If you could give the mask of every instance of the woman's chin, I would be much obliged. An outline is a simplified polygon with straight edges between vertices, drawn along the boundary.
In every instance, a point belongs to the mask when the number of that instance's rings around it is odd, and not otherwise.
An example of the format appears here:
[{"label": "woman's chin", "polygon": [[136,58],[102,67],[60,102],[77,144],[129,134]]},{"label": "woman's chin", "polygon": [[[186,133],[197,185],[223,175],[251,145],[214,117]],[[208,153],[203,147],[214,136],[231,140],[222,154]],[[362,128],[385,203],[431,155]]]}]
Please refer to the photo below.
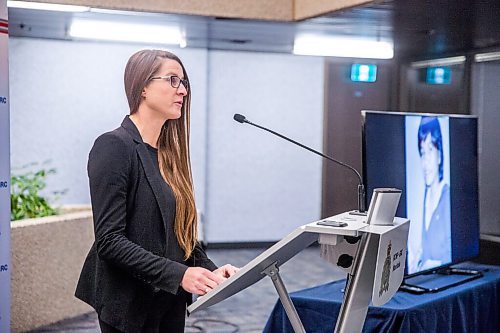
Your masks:
[{"label": "woman's chin", "polygon": [[182,114],[180,109],[177,111],[168,112],[168,114],[166,116],[167,120],[175,120],[180,118]]}]

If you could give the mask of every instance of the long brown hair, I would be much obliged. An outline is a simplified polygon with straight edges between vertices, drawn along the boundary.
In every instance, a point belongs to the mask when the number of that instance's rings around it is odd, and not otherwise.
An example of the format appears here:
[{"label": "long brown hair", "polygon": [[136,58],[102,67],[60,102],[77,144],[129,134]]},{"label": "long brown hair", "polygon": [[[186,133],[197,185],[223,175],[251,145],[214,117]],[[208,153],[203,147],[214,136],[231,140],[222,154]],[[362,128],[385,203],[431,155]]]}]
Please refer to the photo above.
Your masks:
[{"label": "long brown hair", "polygon": [[[158,156],[161,174],[173,191],[176,201],[176,209],[174,229],[176,237],[185,255],[184,259],[187,260],[191,255],[197,241],[197,217],[192,178],[189,147],[190,109],[191,89],[188,89],[187,94],[184,99],[180,118],[166,121],[161,130],[158,140]],[[124,75],[125,89],[130,109],[130,114],[136,113],[142,100],[141,93],[158,71],[163,61],[168,59],[177,61],[182,67],[184,79],[189,80],[186,71],[180,59],[175,55],[167,51],[159,50],[142,50],[131,56],[126,66]]]}]

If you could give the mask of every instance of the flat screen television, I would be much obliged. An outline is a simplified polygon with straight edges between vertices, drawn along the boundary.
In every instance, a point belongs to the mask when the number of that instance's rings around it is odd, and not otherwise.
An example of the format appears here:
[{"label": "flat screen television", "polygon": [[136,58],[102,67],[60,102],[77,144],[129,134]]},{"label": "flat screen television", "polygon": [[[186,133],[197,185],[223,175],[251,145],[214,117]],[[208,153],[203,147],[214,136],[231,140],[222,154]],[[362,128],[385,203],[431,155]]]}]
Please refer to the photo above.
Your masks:
[{"label": "flat screen television", "polygon": [[364,179],[368,201],[371,197],[374,189],[380,187],[394,187],[402,190],[402,194],[396,215],[411,219],[406,266],[406,277],[438,269],[476,257],[479,250],[478,162],[478,133],[477,117],[464,115],[449,115],[368,111],[362,111],[363,143],[363,165]]}]

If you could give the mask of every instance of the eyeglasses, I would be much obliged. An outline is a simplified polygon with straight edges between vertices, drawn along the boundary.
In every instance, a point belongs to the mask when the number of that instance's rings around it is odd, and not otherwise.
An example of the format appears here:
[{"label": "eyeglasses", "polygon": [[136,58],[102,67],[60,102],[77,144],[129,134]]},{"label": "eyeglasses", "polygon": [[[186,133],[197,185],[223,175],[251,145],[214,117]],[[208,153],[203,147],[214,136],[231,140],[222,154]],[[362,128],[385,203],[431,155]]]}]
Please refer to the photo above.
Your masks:
[{"label": "eyeglasses", "polygon": [[170,81],[171,86],[174,88],[179,88],[179,87],[181,83],[182,83],[187,92],[189,89],[189,81],[186,79],[182,79],[175,75],[170,75],[168,76],[162,76],[152,77],[151,80],[156,80],[158,79]]}]

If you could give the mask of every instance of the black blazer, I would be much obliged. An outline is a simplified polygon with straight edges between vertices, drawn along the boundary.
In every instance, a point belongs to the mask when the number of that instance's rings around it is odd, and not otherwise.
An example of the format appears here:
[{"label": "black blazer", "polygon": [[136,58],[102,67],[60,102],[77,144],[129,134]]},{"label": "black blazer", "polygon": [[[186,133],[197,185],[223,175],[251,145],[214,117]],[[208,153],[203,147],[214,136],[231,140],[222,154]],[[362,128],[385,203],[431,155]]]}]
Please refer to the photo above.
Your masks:
[{"label": "black blazer", "polygon": [[136,127],[127,115],[120,127],[97,138],[89,155],[88,170],[94,225],[95,241],[85,261],[76,290],[75,296],[92,306],[103,321],[124,332],[137,332],[141,330],[154,295],[161,290],[178,295],[184,295],[188,303],[191,296],[180,287],[180,282],[188,266],[199,266],[212,270],[217,268],[198,244],[195,248],[192,255],[187,261],[183,261],[183,253],[173,233],[173,225],[175,217],[175,200],[165,194],[165,186],[170,190],[161,176]]}]

